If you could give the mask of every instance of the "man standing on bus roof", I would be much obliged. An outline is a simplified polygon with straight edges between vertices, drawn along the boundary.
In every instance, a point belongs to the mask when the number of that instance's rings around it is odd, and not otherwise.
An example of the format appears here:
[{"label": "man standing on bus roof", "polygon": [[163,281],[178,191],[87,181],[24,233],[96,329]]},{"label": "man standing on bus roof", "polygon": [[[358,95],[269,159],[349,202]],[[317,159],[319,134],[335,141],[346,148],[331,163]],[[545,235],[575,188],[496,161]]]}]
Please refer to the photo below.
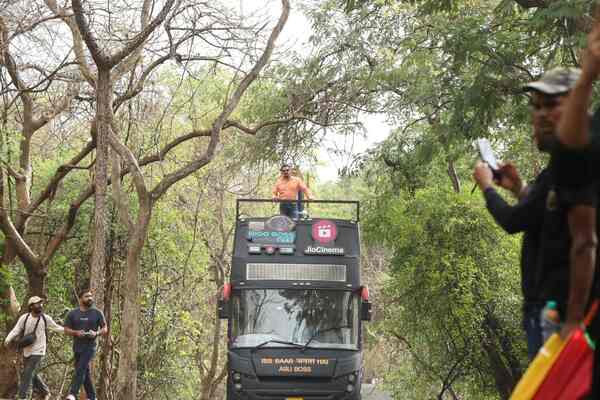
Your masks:
[{"label": "man standing on bus roof", "polygon": [[298,210],[297,201],[299,192],[303,193],[307,200],[312,200],[313,196],[311,192],[303,181],[299,178],[291,175],[291,168],[289,164],[283,164],[280,169],[281,174],[276,182],[272,192],[273,196],[273,200],[280,200],[280,214],[285,215],[293,219],[298,219]]}]

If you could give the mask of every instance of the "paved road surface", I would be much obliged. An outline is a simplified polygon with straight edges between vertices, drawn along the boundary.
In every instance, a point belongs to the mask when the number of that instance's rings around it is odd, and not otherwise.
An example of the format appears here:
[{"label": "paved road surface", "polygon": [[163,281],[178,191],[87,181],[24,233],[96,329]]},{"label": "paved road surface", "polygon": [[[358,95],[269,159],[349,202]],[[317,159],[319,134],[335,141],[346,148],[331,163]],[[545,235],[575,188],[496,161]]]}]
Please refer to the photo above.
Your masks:
[{"label": "paved road surface", "polygon": [[392,400],[392,397],[388,394],[379,389],[376,385],[364,384],[362,386],[362,400]]},{"label": "paved road surface", "polygon": [[[362,400],[392,400],[391,396],[385,392],[381,390],[375,385],[367,384],[362,384]],[[10,399],[4,399],[0,398],[0,400],[12,400]]]}]

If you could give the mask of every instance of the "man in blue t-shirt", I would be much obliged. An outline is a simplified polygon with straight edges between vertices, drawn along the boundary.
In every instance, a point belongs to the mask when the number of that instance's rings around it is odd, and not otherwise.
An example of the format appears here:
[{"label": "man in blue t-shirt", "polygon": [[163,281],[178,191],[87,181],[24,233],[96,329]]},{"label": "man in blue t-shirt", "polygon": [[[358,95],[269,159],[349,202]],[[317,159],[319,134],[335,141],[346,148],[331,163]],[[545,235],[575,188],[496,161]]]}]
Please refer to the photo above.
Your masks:
[{"label": "man in blue t-shirt", "polygon": [[102,312],[93,306],[93,297],[90,289],[86,289],[79,292],[79,307],[70,311],[66,317],[64,325],[66,334],[74,337],[73,342],[73,348],[75,364],[75,369],[67,400],[75,400],[79,392],[82,385],[83,385],[89,400],[96,400],[96,393],[91,379],[90,368],[90,364],[96,352],[96,338],[100,335],[106,335],[108,331],[105,318]]}]

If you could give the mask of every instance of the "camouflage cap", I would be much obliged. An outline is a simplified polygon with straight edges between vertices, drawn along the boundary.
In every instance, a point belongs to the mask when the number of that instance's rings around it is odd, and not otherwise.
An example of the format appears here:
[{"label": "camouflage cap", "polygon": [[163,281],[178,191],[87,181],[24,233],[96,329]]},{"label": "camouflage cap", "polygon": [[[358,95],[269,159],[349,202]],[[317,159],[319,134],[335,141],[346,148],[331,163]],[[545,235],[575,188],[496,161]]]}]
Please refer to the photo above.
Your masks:
[{"label": "camouflage cap", "polygon": [[537,91],[549,95],[556,95],[568,92],[574,87],[581,74],[581,70],[577,68],[558,67],[550,70],[543,74],[543,75],[539,80],[531,82],[524,86],[524,91]]},{"label": "camouflage cap", "polygon": [[43,302],[43,299],[37,296],[32,296],[28,301],[28,306],[30,306],[37,303]]}]

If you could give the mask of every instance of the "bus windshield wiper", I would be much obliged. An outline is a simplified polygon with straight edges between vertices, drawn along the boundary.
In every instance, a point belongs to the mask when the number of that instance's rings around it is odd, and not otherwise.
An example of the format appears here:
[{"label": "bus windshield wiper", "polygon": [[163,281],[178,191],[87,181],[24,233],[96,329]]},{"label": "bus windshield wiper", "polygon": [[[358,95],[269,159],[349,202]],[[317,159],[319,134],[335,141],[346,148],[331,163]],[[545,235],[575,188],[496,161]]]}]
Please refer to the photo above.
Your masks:
[{"label": "bus windshield wiper", "polygon": [[322,333],[328,332],[329,331],[336,330],[344,328],[350,328],[352,327],[348,325],[344,325],[342,326],[330,327],[323,330],[316,330],[315,332],[309,339],[302,347],[301,352],[303,352],[307,349],[309,345],[316,337]]},{"label": "bus windshield wiper", "polygon": [[304,347],[302,346],[304,345],[297,343],[293,342],[274,339],[270,339],[263,342],[259,344],[252,348],[251,352],[254,352],[260,348],[261,348],[270,343],[275,343],[288,345],[300,348]]}]

